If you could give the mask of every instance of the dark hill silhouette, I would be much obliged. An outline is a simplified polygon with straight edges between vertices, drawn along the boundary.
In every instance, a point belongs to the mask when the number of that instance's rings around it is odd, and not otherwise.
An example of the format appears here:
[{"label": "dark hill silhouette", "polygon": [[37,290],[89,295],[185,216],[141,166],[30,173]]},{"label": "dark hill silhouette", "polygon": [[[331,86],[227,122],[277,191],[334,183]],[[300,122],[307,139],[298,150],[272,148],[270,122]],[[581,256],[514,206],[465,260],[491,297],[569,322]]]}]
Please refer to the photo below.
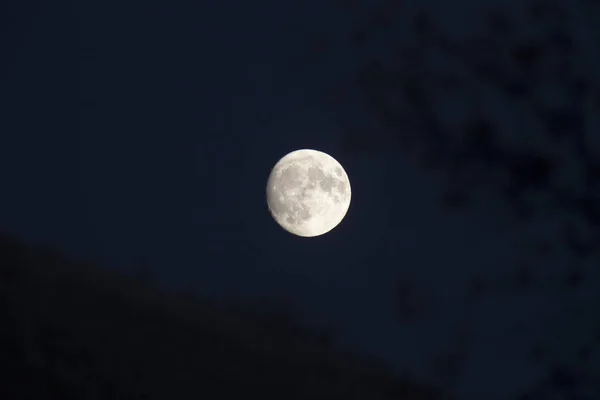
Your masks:
[{"label": "dark hill silhouette", "polygon": [[233,399],[242,396],[282,400],[304,399],[421,400],[442,398],[434,387],[393,376],[382,363],[337,349],[298,324],[276,323],[253,312],[223,306],[197,296],[166,292],[116,271],[72,260],[54,251],[28,245],[8,235],[0,235],[0,399],[61,399]]}]

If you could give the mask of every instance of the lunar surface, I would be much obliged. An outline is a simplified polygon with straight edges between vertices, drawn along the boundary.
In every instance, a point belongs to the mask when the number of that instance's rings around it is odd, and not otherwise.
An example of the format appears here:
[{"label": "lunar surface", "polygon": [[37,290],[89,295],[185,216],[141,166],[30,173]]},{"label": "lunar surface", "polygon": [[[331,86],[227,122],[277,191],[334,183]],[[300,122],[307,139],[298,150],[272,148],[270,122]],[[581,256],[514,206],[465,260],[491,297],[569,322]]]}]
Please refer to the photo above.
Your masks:
[{"label": "lunar surface", "polygon": [[279,225],[292,234],[304,237],[312,237],[322,235],[330,231],[340,223],[347,213],[351,198],[351,189],[349,179],[344,169],[334,158],[323,152],[307,149],[302,149],[290,153],[280,159],[274,167],[269,177],[266,190],[268,207],[273,217]]}]

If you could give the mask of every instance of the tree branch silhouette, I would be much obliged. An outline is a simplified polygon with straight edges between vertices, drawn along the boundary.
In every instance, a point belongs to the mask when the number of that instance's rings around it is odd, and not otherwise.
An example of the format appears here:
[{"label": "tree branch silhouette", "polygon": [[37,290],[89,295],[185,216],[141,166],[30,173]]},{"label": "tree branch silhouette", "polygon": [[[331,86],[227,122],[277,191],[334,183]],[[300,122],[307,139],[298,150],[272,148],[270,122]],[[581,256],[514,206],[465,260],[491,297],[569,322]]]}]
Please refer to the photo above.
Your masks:
[{"label": "tree branch silhouette", "polygon": [[[503,207],[522,228],[558,220],[554,227],[528,235],[521,259],[515,261],[515,272],[512,276],[474,277],[467,302],[481,301],[481,297],[505,292],[542,291],[559,296],[600,287],[599,275],[594,267],[600,257],[600,69],[598,49],[600,44],[599,4],[592,2],[531,1],[520,7],[487,7],[476,16],[484,25],[474,23],[470,34],[457,38],[442,29],[435,11],[424,7],[412,12],[401,1],[389,0],[368,7],[360,2],[341,2],[339,10],[357,21],[347,36],[357,59],[362,59],[353,82],[346,82],[346,86],[358,88],[357,102],[364,105],[373,118],[372,127],[348,130],[345,140],[346,151],[357,153],[379,151],[391,147],[409,156],[429,172],[443,176],[446,187],[440,202],[448,210],[464,209],[478,201],[493,201]],[[581,354],[600,345],[600,298],[592,296],[577,302],[578,312],[561,315],[559,319],[592,331],[572,353],[547,357],[548,375],[543,381],[552,386],[569,374],[581,377],[592,372],[580,367],[573,369]],[[552,276],[536,276],[531,265],[563,253],[569,255],[563,269]],[[466,354],[465,339],[469,321],[461,325],[456,346],[459,353]],[[401,16],[411,13],[409,35],[398,33]],[[581,386],[560,384],[562,391],[581,392]],[[451,369],[455,371],[460,367],[453,363]]]}]

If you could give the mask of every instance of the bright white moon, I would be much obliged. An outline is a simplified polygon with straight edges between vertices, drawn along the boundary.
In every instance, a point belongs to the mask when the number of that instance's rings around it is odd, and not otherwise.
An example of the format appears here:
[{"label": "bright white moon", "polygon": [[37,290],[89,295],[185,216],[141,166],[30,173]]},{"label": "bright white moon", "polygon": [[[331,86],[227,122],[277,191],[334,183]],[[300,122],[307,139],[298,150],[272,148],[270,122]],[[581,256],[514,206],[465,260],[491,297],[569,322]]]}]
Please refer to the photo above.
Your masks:
[{"label": "bright white moon", "polygon": [[273,217],[279,225],[292,234],[304,237],[312,237],[325,234],[337,226],[345,216],[349,207],[351,198],[351,189],[349,179],[344,169],[334,158],[323,152],[307,149],[302,149],[290,153],[279,160],[272,170],[268,180],[266,191],[268,207]]}]

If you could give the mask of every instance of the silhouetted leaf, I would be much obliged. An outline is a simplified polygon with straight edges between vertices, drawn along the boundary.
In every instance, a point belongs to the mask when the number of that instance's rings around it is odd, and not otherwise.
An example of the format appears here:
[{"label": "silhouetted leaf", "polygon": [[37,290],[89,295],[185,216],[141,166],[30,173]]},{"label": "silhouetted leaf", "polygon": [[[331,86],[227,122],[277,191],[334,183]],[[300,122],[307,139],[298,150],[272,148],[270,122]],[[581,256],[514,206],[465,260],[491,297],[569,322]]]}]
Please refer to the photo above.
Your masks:
[{"label": "silhouetted leaf", "polygon": [[477,299],[481,297],[489,288],[489,284],[480,276],[475,276],[469,280],[467,293],[468,295],[468,299]]},{"label": "silhouetted leaf", "polygon": [[546,361],[547,353],[545,346],[540,343],[535,343],[531,348],[529,353],[529,357],[534,361],[537,362],[541,362]]},{"label": "silhouetted leaf", "polygon": [[564,285],[570,289],[575,289],[582,285],[584,278],[584,274],[582,268],[577,266],[573,266],[569,268],[564,278]]},{"label": "silhouetted leaf", "polygon": [[570,392],[574,392],[577,387],[579,380],[574,371],[565,366],[558,366],[553,368],[551,372],[549,377],[551,386],[556,389],[561,391]]},{"label": "silhouetted leaf", "polygon": [[528,69],[532,67],[540,58],[542,53],[542,47],[536,44],[520,44],[513,49],[513,56],[515,61],[520,67]]},{"label": "silhouetted leaf", "polygon": [[506,34],[511,33],[514,29],[512,21],[507,16],[505,11],[499,9],[487,10],[485,16],[485,21],[492,33],[497,34]]},{"label": "silhouetted leaf", "polygon": [[469,205],[471,200],[469,195],[465,191],[448,189],[441,195],[440,202],[444,210],[453,210],[462,209]]},{"label": "silhouetted leaf", "polygon": [[420,10],[413,18],[411,22],[411,29],[414,34],[418,37],[423,38],[429,36],[432,32],[433,26],[433,22],[431,16],[424,10]]},{"label": "silhouetted leaf", "polygon": [[403,322],[411,322],[423,312],[423,297],[418,293],[414,282],[406,277],[397,279],[395,291],[395,305],[396,317]]},{"label": "silhouetted leaf", "polygon": [[555,161],[544,155],[540,154],[527,154],[514,157],[511,163],[510,170],[510,175],[512,180],[517,187],[524,188],[529,188],[540,189],[547,186],[556,166]]},{"label": "silhouetted leaf", "polygon": [[576,110],[564,108],[550,110],[544,113],[544,118],[543,123],[549,136],[555,138],[563,138],[575,135],[583,129],[582,123],[584,123],[582,115]]},{"label": "silhouetted leaf", "polygon": [[522,288],[526,288],[531,287],[534,281],[534,277],[530,267],[523,264],[519,264],[515,269],[514,274],[514,278],[516,287]]},{"label": "silhouetted leaf", "polygon": [[367,44],[367,42],[371,39],[371,35],[369,31],[362,29],[356,29],[358,30],[354,30],[351,34],[351,42],[357,47],[362,47]]}]

